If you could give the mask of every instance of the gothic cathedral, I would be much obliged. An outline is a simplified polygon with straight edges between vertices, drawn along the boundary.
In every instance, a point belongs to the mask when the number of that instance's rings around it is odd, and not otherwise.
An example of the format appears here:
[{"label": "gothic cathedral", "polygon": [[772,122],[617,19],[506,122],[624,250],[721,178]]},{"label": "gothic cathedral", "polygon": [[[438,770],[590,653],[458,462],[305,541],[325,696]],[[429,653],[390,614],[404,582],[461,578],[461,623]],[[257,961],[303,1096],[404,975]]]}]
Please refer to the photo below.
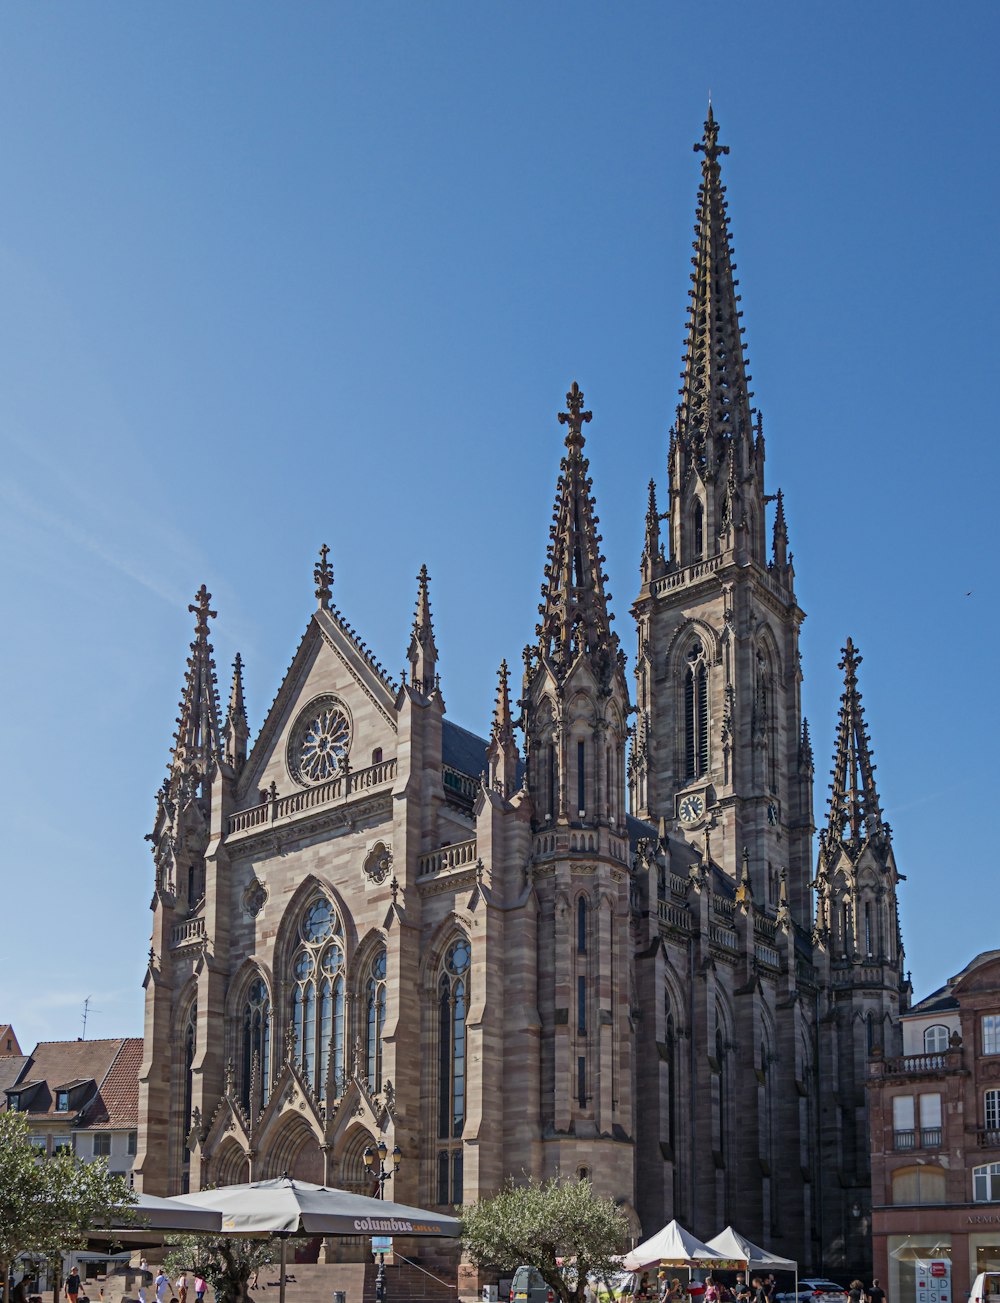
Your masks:
[{"label": "gothic cathedral", "polygon": [[211,595],[200,589],[175,742],[150,838],[155,863],[137,1166],[144,1191],[160,1194],[283,1174],[367,1191],[364,1149],[382,1137],[406,1156],[388,1191],[408,1203],[446,1207],[495,1192],[507,1176],[585,1175],[622,1205],[638,1238],[675,1216],[704,1238],[728,1225],[812,1271],[862,1267],[867,1256],[870,1195],[864,1082],[870,1053],[899,1053],[898,1012],[908,1004],[890,832],[880,809],[857,675],[861,657],[848,639],[830,804],[813,863],[813,753],[800,699],[799,609],[782,493],[767,493],[762,418],[751,404],[716,125],[710,108],[703,138],[683,390],[669,444],[666,511],[650,481],[636,620],[634,706],[620,641],[612,629],[584,431],[592,417],[575,382],[559,417],[565,434],[535,641],[525,649],[520,700],[502,663],[489,738],[479,738],[446,718],[426,568],[420,571],[407,672],[395,683],[332,601],[333,572],[324,546],[315,570],[315,610],[252,747],[239,656],[223,715],[210,640]]}]

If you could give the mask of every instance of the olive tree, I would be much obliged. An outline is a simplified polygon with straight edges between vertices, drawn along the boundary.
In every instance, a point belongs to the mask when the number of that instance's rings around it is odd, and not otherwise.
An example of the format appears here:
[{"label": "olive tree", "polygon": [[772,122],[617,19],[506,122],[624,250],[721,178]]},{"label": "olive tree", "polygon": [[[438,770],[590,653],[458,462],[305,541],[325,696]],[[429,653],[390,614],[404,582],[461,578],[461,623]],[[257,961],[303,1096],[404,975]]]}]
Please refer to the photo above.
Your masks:
[{"label": "olive tree", "polygon": [[109,1226],[113,1217],[126,1217],[136,1198],[124,1179],[109,1173],[104,1162],[81,1163],[68,1149],[48,1158],[40,1158],[31,1144],[25,1115],[7,1111],[0,1113],[0,1298],[6,1303],[11,1269],[19,1254],[30,1253],[57,1261],[64,1253],[82,1245],[91,1226]]},{"label": "olive tree", "polygon": [[235,1236],[203,1235],[179,1237],[164,1260],[164,1270],[172,1277],[184,1269],[204,1277],[212,1287],[217,1303],[246,1303],[248,1296],[248,1283],[252,1274],[278,1256],[273,1240]]},{"label": "olive tree", "polygon": [[[475,1266],[507,1272],[524,1263],[535,1267],[562,1303],[582,1303],[587,1276],[607,1277],[617,1269],[616,1256],[627,1250],[629,1230],[626,1218],[613,1200],[596,1196],[588,1180],[552,1180],[542,1183],[533,1180],[524,1186],[511,1183],[497,1195],[465,1208],[462,1215],[462,1241],[467,1256]],[[559,1264],[571,1264],[568,1270]]]}]

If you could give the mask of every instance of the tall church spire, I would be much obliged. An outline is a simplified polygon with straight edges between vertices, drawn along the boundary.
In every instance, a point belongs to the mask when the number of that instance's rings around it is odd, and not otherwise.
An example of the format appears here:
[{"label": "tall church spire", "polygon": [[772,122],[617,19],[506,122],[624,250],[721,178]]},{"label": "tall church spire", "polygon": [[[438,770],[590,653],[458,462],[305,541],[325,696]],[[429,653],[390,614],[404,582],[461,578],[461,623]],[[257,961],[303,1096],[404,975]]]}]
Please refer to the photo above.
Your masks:
[{"label": "tall church spire", "polygon": [[702,140],[693,149],[703,154],[702,181],[699,191],[694,243],[692,304],[683,376],[678,437],[690,447],[716,447],[718,455],[724,451],[724,441],[742,431],[750,431],[750,406],[737,292],[724,187],[721,183],[719,157],[729,153],[729,147],[718,145],[719,129],[710,104]]},{"label": "tall church spire", "polygon": [[411,685],[417,691],[428,695],[436,685],[437,650],[435,641],[429,601],[429,576],[425,563],[421,567],[418,577],[418,593],[411,639],[407,655],[411,666]]},{"label": "tall church spire", "polygon": [[503,660],[499,668],[497,692],[490,738],[487,754],[491,787],[506,798],[510,797],[516,788],[518,752],[512,715],[507,661]]},{"label": "tall church spire", "polygon": [[693,146],[703,157],[696,216],[691,299],[677,420],[671,434],[671,554],[674,565],[687,566],[723,550],[747,546],[751,558],[763,559],[763,443],[757,456],[744,345],[726,201],[719,160],[729,149],[718,142],[719,129],[710,104],[702,140]]},{"label": "tall church spire", "polygon": [[863,660],[849,637],[839,667],[845,674],[845,690],[842,694],[826,833],[827,845],[841,843],[855,859],[867,842],[880,842],[886,835],[874,777],[876,767],[872,761],[870,741],[861,704],[863,696],[858,689],[857,670]]},{"label": "tall church spire", "polygon": [[592,419],[592,413],[583,409],[584,396],[575,380],[567,394],[567,411],[558,413],[559,422],[568,427],[554,505],[540,611],[541,621],[536,627],[538,656],[552,668],[558,678],[563,677],[582,654],[600,684],[608,685],[619,663],[619,640],[611,629],[608,603],[611,595],[605,593],[604,555],[600,551],[601,536],[597,531],[598,524],[587,458],[583,455],[584,441],[582,427]]},{"label": "tall church spire", "polygon": [[210,609],[211,595],[203,584],[188,609],[196,615],[195,640],[191,643],[170,768],[176,771],[189,772],[196,769],[202,777],[209,777],[221,753],[217,678],[212,646],[209,640],[209,620],[215,618],[216,612]]}]

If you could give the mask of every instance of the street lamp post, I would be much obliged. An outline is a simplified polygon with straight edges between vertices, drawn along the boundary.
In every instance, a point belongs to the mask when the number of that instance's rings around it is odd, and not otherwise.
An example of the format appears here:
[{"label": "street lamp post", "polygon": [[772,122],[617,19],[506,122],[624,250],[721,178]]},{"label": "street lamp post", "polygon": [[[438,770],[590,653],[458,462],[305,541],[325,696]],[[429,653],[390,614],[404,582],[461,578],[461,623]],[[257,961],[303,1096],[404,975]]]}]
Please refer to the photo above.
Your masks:
[{"label": "street lamp post", "polygon": [[[391,1152],[392,1168],[386,1167],[386,1158],[390,1155],[384,1138],[380,1138],[375,1149],[370,1144],[364,1151],[363,1157],[366,1168],[375,1178],[378,1184],[377,1198],[384,1199],[384,1186],[390,1175],[394,1175],[398,1169],[402,1158],[402,1152],[397,1144]],[[384,1258],[384,1253],[380,1252],[376,1280],[375,1303],[387,1303]],[[378,1161],[377,1171],[375,1167],[376,1157]]]}]

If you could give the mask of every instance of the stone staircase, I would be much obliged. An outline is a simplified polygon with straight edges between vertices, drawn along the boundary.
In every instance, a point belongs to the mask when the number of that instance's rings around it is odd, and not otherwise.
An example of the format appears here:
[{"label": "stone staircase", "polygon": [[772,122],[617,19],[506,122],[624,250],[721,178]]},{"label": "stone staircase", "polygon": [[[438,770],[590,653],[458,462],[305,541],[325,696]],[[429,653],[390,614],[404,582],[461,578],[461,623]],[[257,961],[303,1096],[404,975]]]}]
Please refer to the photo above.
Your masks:
[{"label": "stone staircase", "polygon": [[[286,1275],[285,1303],[333,1303],[333,1291],[344,1291],[346,1303],[375,1303],[376,1262],[368,1261],[361,1263],[324,1264],[288,1263]],[[408,1262],[398,1261],[385,1267],[386,1303],[459,1303],[455,1276],[436,1266],[422,1270]],[[279,1270],[271,1267],[261,1269],[257,1289],[250,1294],[253,1303],[278,1303],[280,1290]]]}]

